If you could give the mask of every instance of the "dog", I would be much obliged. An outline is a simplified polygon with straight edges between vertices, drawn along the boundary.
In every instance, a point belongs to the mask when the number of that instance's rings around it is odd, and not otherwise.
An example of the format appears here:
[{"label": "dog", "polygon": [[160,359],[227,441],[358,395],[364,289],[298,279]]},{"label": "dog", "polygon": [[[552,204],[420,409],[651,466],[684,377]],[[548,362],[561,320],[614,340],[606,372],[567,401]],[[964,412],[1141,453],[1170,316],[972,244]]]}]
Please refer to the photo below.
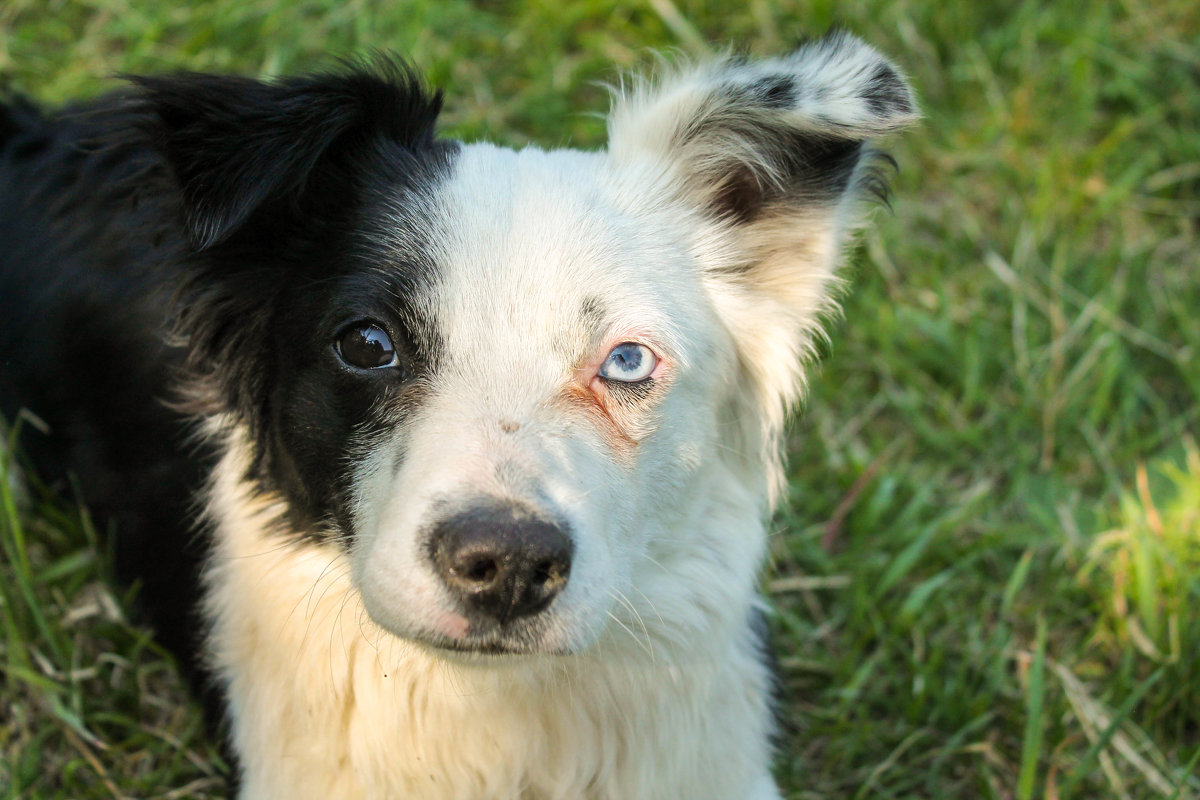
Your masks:
[{"label": "dog", "polygon": [[897,67],[854,36],[836,32],[769,61],[728,56],[666,68],[615,87],[606,150],[588,152],[457,143],[435,132],[442,101],[405,62],[382,55],[323,74],[273,81],[195,74],[132,78],[128,89],[50,113],[16,97],[0,111],[0,408],[11,423],[24,409],[46,422],[46,436],[26,428],[22,449],[48,479],[74,475],[93,514],[114,530],[117,575],[138,584],[141,607],[226,726],[241,799],[311,798],[764,800],[781,797],[771,774],[774,679],[757,588],[769,515],[782,483],[781,432],[835,291],[838,260],[864,216],[864,198],[887,191],[877,139],[917,120],[913,92]]}]

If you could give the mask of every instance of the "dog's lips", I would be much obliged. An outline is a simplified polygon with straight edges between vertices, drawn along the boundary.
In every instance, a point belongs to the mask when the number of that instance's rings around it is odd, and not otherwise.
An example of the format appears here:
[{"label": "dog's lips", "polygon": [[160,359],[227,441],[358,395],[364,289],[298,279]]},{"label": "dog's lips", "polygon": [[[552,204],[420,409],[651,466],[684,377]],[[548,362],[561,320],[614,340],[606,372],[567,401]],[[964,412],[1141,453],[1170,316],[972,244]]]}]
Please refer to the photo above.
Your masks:
[{"label": "dog's lips", "polygon": [[460,642],[449,642],[439,645],[440,649],[461,653],[488,655],[525,655],[531,652],[527,649],[516,649],[496,640],[489,640],[474,643]]},{"label": "dog's lips", "polygon": [[508,657],[521,658],[535,656],[570,656],[571,652],[564,650],[542,650],[523,643],[512,643],[494,639],[471,641],[442,641],[428,643],[437,651],[448,656],[470,657]]},{"label": "dog's lips", "polygon": [[540,636],[531,636],[529,631],[508,629],[497,626],[473,625],[468,619],[448,610],[442,614],[426,634],[413,637],[419,642],[441,653],[488,656],[502,656],[571,655],[570,651],[554,646],[545,646]]}]

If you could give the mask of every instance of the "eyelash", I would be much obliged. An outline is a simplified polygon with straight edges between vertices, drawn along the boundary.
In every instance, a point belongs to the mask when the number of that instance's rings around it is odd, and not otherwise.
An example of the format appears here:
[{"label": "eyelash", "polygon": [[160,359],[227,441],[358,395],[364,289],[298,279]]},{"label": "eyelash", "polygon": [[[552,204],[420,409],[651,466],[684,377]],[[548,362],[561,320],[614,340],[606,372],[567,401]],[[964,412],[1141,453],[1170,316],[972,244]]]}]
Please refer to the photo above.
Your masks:
[{"label": "eyelash", "polygon": [[607,392],[620,401],[640,402],[649,397],[656,387],[656,382],[651,376],[635,382],[627,382],[617,381],[598,376],[604,382]]}]

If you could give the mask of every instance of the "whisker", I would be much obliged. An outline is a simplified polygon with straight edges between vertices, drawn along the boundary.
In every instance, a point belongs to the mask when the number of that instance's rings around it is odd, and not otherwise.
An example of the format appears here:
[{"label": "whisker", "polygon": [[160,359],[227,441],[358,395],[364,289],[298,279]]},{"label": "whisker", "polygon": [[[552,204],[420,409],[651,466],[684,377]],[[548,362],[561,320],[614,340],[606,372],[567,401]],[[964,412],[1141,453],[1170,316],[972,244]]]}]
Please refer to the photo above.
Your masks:
[{"label": "whisker", "polygon": [[654,641],[642,616],[635,606],[624,593],[617,589],[609,589],[607,592],[625,606],[632,614],[641,628],[643,632],[648,650],[651,656],[652,664],[657,664],[657,655],[654,646]]},{"label": "whisker", "polygon": [[605,611],[608,616],[630,635],[631,639],[637,643],[641,647],[653,658],[654,656],[653,648],[649,646],[630,628],[624,623],[614,614],[610,611]]}]

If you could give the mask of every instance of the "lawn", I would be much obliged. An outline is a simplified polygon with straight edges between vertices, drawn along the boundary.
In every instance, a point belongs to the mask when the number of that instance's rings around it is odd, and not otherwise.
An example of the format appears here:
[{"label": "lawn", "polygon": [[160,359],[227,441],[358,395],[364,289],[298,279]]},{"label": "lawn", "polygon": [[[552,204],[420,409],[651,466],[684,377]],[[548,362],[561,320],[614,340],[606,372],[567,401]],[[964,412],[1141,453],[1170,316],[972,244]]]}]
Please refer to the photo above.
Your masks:
[{"label": "lawn", "polygon": [[[881,209],[846,270],[848,290],[789,436],[790,491],[773,524],[772,561],[766,579],[786,692],[778,775],[790,798],[1200,798],[1200,252],[1200,6],[1192,0],[1059,3],[982,0],[966,3],[679,0],[548,2],[216,0],[179,4],[102,0],[5,0],[0,7],[0,86],[56,103],[116,86],[115,74],[184,68],[276,75],[327,65],[335,58],[385,48],[409,55],[448,95],[443,131],[458,138],[590,147],[603,145],[604,80],[651,62],[654,48],[697,54],[726,44],[768,55],[837,24],[856,32],[896,58],[917,86],[927,119],[888,147],[900,163],[891,210]],[[16,798],[210,797],[219,795],[219,766],[168,658],[128,618],[129,599],[108,581],[103,544],[82,510],[39,495],[19,506],[2,480],[0,620],[0,795]]]}]

